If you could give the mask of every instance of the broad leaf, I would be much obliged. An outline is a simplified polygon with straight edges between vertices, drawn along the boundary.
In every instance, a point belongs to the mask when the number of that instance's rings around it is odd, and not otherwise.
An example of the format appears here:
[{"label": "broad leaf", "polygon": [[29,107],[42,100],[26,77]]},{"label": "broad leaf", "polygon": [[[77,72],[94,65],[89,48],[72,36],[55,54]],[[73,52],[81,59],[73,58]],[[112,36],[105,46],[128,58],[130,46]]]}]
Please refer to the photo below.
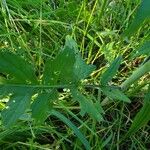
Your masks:
[{"label": "broad leaf", "polygon": [[129,137],[130,136],[136,132],[142,127],[148,123],[149,120],[150,122],[150,84],[149,87],[147,95],[146,95],[144,100],[144,104],[142,108],[135,117],[131,126],[128,132],[125,137]]},{"label": "broad leaf", "polygon": [[110,82],[114,76],[117,72],[121,62],[122,58],[120,55],[119,57],[115,59],[107,70],[102,74],[101,79],[101,83],[100,81],[101,85],[105,85],[108,84],[109,80]]},{"label": "broad leaf", "polygon": [[85,113],[88,113],[90,116],[98,121],[102,121],[103,119],[102,115],[100,114],[103,113],[101,109],[101,112],[100,109],[95,106],[95,104],[89,99],[88,99],[83,95],[76,89],[72,89],[71,92],[74,100],[78,101],[80,104],[81,110],[80,114],[83,116]]},{"label": "broad leaf", "polygon": [[138,8],[137,12],[133,21],[127,30],[125,31],[124,36],[130,36],[132,35],[140,28],[144,21],[150,20],[150,0],[142,0],[142,1],[139,8]]},{"label": "broad leaf", "polygon": [[34,69],[33,69],[32,65],[27,62],[22,58],[18,56],[15,54],[11,53],[7,51],[3,51],[1,52],[0,53],[0,73],[7,74],[8,74],[12,77],[16,79],[15,80],[20,82],[23,83],[32,83],[30,82],[34,83],[37,83],[36,77],[34,73]]},{"label": "broad leaf", "polygon": [[22,92],[20,93],[16,93],[11,96],[9,101],[6,107],[2,112],[2,119],[4,126],[9,127],[10,127],[15,124],[19,117],[24,114],[26,109],[28,108],[30,104],[30,100],[33,93],[31,92],[34,92],[30,89],[31,90],[24,88],[22,88]]},{"label": "broad leaf", "polygon": [[49,113],[55,116],[65,123],[66,124],[73,130],[76,135],[80,140],[84,146],[86,150],[90,150],[91,148],[89,143],[86,139],[85,137],[75,125],[68,119],[62,114],[57,111],[53,110]]},{"label": "broad leaf", "polygon": [[52,107],[52,102],[57,98],[56,93],[56,92],[57,91],[53,90],[48,93],[40,93],[34,101],[31,106],[32,112],[32,117],[36,119],[35,120],[38,124],[38,122],[40,123],[44,121],[47,118],[48,114],[48,110],[49,112]]},{"label": "broad leaf", "polygon": [[116,88],[108,87],[102,87],[102,89],[101,87],[102,91],[104,94],[105,95],[110,98],[114,100],[118,100],[130,103],[131,101],[130,100],[123,92]]},{"label": "broad leaf", "polygon": [[64,50],[56,57],[57,58],[52,61],[51,60],[47,61],[44,74],[44,79],[43,79],[45,82],[46,83],[55,85],[53,84],[64,84],[68,83],[72,81],[73,71],[73,66],[75,61],[75,57],[73,52],[72,52],[69,48]]},{"label": "broad leaf", "polygon": [[[77,45],[73,39],[69,36],[67,36],[65,46],[56,57],[55,59],[47,61],[44,67],[44,71],[42,81],[40,86],[35,76],[33,66],[27,62],[22,58],[13,53],[5,51],[6,52],[0,52],[0,73],[1,73],[10,77],[6,78],[0,77],[0,97],[2,98],[6,96],[10,98],[9,102],[6,103],[7,107],[2,112],[3,122],[6,127],[8,127],[15,124],[19,118],[25,119],[24,118],[28,119],[26,111],[30,104],[31,105],[32,112],[31,116],[38,122],[41,122],[45,120],[47,116],[47,113],[51,108],[53,102],[56,98],[57,88],[70,87],[76,87],[77,89],[78,83],[81,79],[85,78],[93,71],[94,67],[90,65],[87,65],[81,57],[77,49]],[[80,105],[87,107],[86,110],[89,114],[98,120],[102,118],[99,112],[99,110],[91,100],[87,100],[82,94],[77,98],[82,98],[84,102]],[[30,103],[31,97],[33,101],[32,105]],[[15,113],[12,115],[13,111]],[[35,94],[37,97],[35,98]]]},{"label": "broad leaf", "polygon": [[74,74],[75,78],[74,80],[78,81],[82,79],[84,79],[90,75],[95,69],[95,66],[93,65],[87,65],[86,63],[81,56],[78,49],[77,43],[69,36],[66,37],[66,42],[65,47],[69,47],[73,49],[74,51],[76,62],[75,60],[74,69]]},{"label": "broad leaf", "polygon": [[72,82],[73,78],[73,68],[75,61],[75,55],[74,48],[73,46],[68,44],[69,41],[66,41],[66,44],[64,48],[53,61],[51,60],[49,60],[46,62],[44,74],[43,81],[46,84],[53,84],[51,85],[58,84],[64,84]]},{"label": "broad leaf", "polygon": [[46,62],[45,69],[43,77],[43,80],[44,84],[72,84],[72,82],[77,82],[85,78],[90,75],[95,68],[93,65],[87,65],[82,58],[78,51],[77,45],[75,41],[69,36],[67,36],[65,45],[63,49],[54,60],[49,60]]}]

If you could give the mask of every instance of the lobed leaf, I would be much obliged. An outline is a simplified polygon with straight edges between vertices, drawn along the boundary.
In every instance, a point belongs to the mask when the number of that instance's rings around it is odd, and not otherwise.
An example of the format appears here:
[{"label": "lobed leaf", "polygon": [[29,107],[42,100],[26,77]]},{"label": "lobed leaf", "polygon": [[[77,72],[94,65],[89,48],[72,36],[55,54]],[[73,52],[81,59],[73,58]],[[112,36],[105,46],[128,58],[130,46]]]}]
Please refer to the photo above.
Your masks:
[{"label": "lobed leaf", "polygon": [[85,78],[90,75],[95,68],[93,65],[87,65],[82,58],[78,51],[77,45],[75,41],[69,36],[67,36],[66,39],[65,45],[63,49],[54,60],[49,60],[46,62],[45,69],[43,77],[43,83],[46,84],[46,83],[51,84],[69,84],[67,83],[71,84],[73,82],[79,82],[80,80]]},{"label": "lobed leaf", "polygon": [[[80,114],[83,116],[85,113],[88,113],[90,116],[98,121],[102,121],[103,119],[102,115],[100,114],[104,112],[96,106],[95,105],[90,99],[88,99],[83,95],[76,89],[71,89],[71,94],[72,92],[73,99],[77,100],[80,104],[81,110]],[[101,108],[100,105],[99,107]]]},{"label": "lobed leaf", "polygon": [[123,92],[118,89],[110,87],[103,87],[101,88],[103,93],[110,98],[116,100],[118,100],[130,103],[131,101],[130,100]]},{"label": "lobed leaf", "polygon": [[80,81],[81,79],[85,79],[87,77],[95,70],[95,66],[91,65],[87,65],[80,55],[79,53],[76,57],[76,61],[74,67],[74,73],[76,78],[75,79],[76,81]]},{"label": "lobed leaf", "polygon": [[[0,77],[0,97],[11,96],[9,102],[6,104],[8,109],[4,109],[2,112],[3,122],[6,127],[10,127],[10,126],[15,124],[20,117],[24,115],[23,119],[27,117],[24,114],[30,103],[31,98],[33,95],[38,93],[38,95],[33,102],[31,106],[32,112],[32,116],[36,122],[41,122],[45,120],[47,116],[47,112],[51,109],[52,102],[56,97],[56,89],[58,84],[58,88],[64,87],[64,84],[69,86],[71,83],[74,87],[78,85],[76,83],[85,78],[93,71],[94,67],[91,65],[87,65],[82,58],[78,52],[77,45],[73,39],[69,36],[67,36],[65,45],[61,52],[58,54],[54,60],[49,60],[46,62],[44,71],[42,79],[42,85],[38,84],[32,65],[27,62],[21,57],[7,51],[3,52],[0,52],[0,73],[5,74],[10,76],[14,80],[8,80],[4,78]],[[98,108],[92,101],[88,100],[81,94],[79,98],[83,98],[82,106],[86,105],[83,109],[87,107],[87,112],[92,116],[98,120],[102,118],[99,112]],[[48,90],[49,93],[45,90],[51,88],[51,90]]]}]

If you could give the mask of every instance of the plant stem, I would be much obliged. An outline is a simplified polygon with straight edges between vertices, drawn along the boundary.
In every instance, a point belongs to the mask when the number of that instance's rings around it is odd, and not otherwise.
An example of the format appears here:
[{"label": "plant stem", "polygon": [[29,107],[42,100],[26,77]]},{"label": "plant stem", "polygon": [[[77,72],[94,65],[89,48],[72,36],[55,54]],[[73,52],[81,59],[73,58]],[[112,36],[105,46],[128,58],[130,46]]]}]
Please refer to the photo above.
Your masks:
[{"label": "plant stem", "polygon": [[[86,88],[99,89],[97,90],[101,89],[101,85],[87,84],[83,84],[79,85],[75,84],[64,84],[60,85],[62,84],[52,85],[40,85],[36,84],[38,85],[30,84],[11,84],[3,83],[5,84],[0,83],[0,88],[3,87],[17,87],[32,88],[39,88],[44,89],[59,88],[71,88],[80,86]],[[115,89],[119,89],[121,88],[117,86],[113,86],[109,85],[107,86],[106,84],[106,87],[117,88]]]},{"label": "plant stem", "polygon": [[144,75],[150,71],[150,61],[146,62],[144,65],[140,66],[137,70],[135,70],[131,76],[121,84],[121,88],[123,91],[127,90],[130,86],[131,85],[136,81],[142,77]]}]

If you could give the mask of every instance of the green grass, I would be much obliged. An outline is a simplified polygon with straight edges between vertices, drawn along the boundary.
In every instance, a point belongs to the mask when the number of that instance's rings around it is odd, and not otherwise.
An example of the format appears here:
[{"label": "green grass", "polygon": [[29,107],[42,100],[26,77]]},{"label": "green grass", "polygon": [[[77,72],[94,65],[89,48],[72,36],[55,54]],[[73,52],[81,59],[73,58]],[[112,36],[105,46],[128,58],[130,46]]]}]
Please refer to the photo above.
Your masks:
[{"label": "green grass", "polygon": [[[19,56],[23,56],[27,61],[34,65],[35,69],[37,70],[36,75],[40,81],[42,77],[45,62],[48,58],[52,59],[57,55],[64,43],[67,35],[71,35],[76,41],[82,57],[88,64],[92,64],[96,66],[96,70],[91,75],[88,79],[82,82],[86,84],[98,84],[101,76],[116,57],[122,55],[124,60],[121,64],[119,71],[112,81],[113,84],[117,86],[121,85],[143,61],[146,56],[141,56],[135,59],[130,59],[135,50],[149,35],[150,26],[146,24],[132,37],[124,39],[122,36],[124,32],[132,22],[136,10],[139,5],[140,1],[138,0],[133,1],[129,0],[124,1],[120,0],[89,0],[61,0],[57,1],[53,0],[36,0],[36,2],[30,0],[26,1],[18,0],[9,1],[1,0],[0,15],[0,51],[7,49],[16,52]],[[99,122],[87,114],[83,118],[80,114],[80,108],[78,102],[74,101],[70,93],[60,91],[59,101],[54,102],[54,108],[63,114],[66,118],[56,113],[54,116],[50,115],[42,125],[35,124],[33,121],[21,121],[13,127],[9,129],[5,129],[1,123],[0,127],[0,145],[1,149],[24,149],[38,150],[60,149],[64,150],[73,149],[82,150],[84,147],[81,141],[74,133],[72,129],[76,130],[72,124],[65,124],[66,119],[69,119],[73,124],[77,126],[89,142],[92,150],[109,149],[125,149],[145,150],[149,148],[150,142],[150,128],[149,124],[143,127],[135,134],[122,141],[122,140],[132,124],[134,118],[139,111],[143,104],[144,95],[147,91],[149,82],[149,74],[144,76],[125,93],[130,97],[131,103],[126,103],[108,99],[96,88],[80,88],[83,94],[99,104],[100,102],[103,107],[102,113],[104,121]],[[2,102],[0,106],[1,110],[4,107]]]}]

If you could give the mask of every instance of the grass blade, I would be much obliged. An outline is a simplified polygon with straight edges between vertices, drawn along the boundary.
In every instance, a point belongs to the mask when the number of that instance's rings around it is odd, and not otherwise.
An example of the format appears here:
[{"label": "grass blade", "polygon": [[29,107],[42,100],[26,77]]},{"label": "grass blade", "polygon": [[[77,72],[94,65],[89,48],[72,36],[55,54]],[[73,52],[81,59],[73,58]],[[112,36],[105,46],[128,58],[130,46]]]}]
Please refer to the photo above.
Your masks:
[{"label": "grass blade", "polygon": [[80,140],[86,149],[86,150],[90,150],[91,148],[89,143],[84,136],[76,126],[68,119],[62,114],[59,112],[55,110],[53,110],[52,109],[51,114],[55,116],[65,123],[66,124],[73,130],[76,135]]},{"label": "grass blade", "polygon": [[147,95],[146,95],[144,100],[144,104],[142,108],[135,117],[131,126],[128,132],[125,136],[126,138],[130,136],[140,129],[142,127],[148,123],[149,120],[150,122],[150,86],[149,84],[149,89]]},{"label": "grass blade", "polygon": [[150,39],[149,41],[145,41],[136,51],[136,53],[131,57],[133,58],[138,57],[142,55],[146,55],[149,56],[150,54]]},{"label": "grass blade", "polygon": [[130,36],[134,34],[141,26],[145,20],[149,20],[150,18],[150,0],[142,0],[140,7],[138,9],[134,19],[132,23],[126,31],[125,30],[124,36]]}]

